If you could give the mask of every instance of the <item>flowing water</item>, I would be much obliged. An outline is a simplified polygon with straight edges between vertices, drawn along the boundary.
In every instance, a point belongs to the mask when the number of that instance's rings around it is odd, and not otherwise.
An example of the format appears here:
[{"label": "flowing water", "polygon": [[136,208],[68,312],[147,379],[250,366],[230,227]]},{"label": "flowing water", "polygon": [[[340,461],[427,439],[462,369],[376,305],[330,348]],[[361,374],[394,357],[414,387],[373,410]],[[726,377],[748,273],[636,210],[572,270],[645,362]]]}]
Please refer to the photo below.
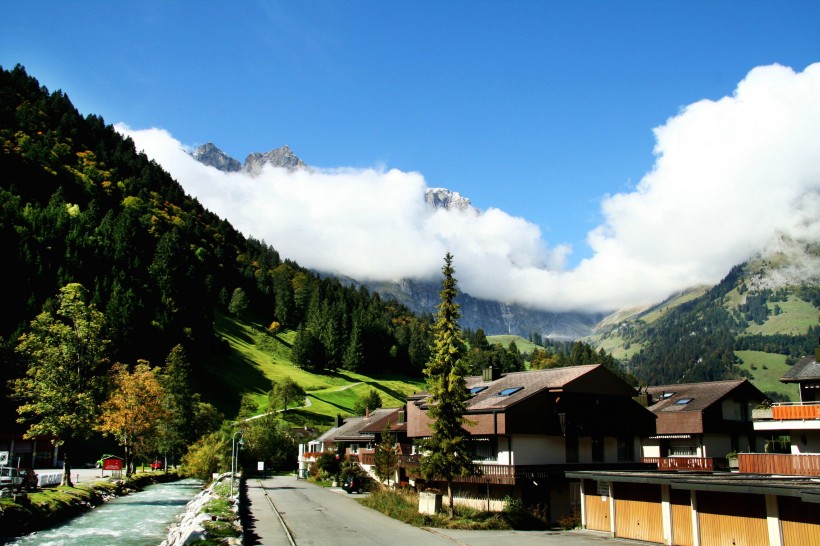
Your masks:
[{"label": "flowing water", "polygon": [[35,545],[66,546],[158,546],[167,536],[167,528],[176,522],[176,516],[184,512],[186,504],[203,488],[198,480],[187,479],[174,482],[149,485],[144,490],[112,499],[90,511],[56,527],[21,537],[8,544],[12,545],[28,546]]}]

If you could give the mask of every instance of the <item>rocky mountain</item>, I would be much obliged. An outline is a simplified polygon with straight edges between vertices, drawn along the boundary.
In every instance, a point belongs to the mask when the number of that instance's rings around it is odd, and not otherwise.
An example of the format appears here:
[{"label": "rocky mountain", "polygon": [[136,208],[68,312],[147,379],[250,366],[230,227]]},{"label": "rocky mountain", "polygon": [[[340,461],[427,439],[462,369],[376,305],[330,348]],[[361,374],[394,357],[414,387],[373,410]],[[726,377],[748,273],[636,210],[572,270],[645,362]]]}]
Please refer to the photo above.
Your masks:
[{"label": "rocky mountain", "polygon": [[458,192],[453,192],[444,188],[430,188],[425,191],[425,200],[428,205],[434,208],[450,210],[474,210],[478,212],[472,205],[469,199],[460,195]]},{"label": "rocky mountain", "polygon": [[[459,322],[462,328],[473,330],[483,329],[486,335],[513,334],[529,339],[532,334],[537,333],[544,337],[558,341],[574,340],[592,334],[598,322],[604,318],[603,314],[580,313],[580,312],[553,313],[531,309],[518,305],[511,305],[500,302],[478,299],[466,293],[460,293],[456,300],[461,307],[462,318]],[[382,296],[398,301],[417,313],[435,314],[440,300],[438,283],[405,279],[398,282],[378,282],[366,283],[367,288],[378,293]]]},{"label": "rocky mountain", "polygon": [[247,156],[242,168],[243,171],[253,176],[260,174],[264,166],[268,165],[294,170],[307,167],[307,164],[297,157],[287,145],[283,146],[264,153],[252,153]]},{"label": "rocky mountain", "polygon": [[260,174],[265,165],[284,168],[291,170],[302,168],[307,168],[307,164],[302,161],[287,145],[263,153],[259,152],[250,153],[243,164],[224,152],[212,143],[207,143],[198,147],[191,153],[192,157],[201,163],[218,169],[225,172],[236,172],[241,171],[256,176]]},{"label": "rocky mountain", "polygon": [[191,154],[199,162],[226,172],[235,172],[241,170],[242,166],[240,162],[226,154],[212,143],[207,143],[196,148]]}]

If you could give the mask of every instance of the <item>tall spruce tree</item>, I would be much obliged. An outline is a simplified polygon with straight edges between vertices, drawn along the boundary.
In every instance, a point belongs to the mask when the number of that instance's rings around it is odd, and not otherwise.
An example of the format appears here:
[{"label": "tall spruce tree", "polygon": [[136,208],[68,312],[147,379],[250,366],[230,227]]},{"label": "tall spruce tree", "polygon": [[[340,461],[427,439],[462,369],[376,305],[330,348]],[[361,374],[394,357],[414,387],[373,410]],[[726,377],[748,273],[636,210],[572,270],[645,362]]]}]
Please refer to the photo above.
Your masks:
[{"label": "tall spruce tree", "polygon": [[427,378],[429,416],[431,420],[432,435],[422,443],[424,454],[420,461],[421,471],[426,480],[438,479],[446,482],[449,501],[449,516],[453,517],[454,507],[452,485],[453,478],[473,475],[477,469],[473,463],[469,442],[470,434],[463,428],[468,422],[464,417],[469,396],[464,378],[465,370],[462,358],[466,353],[467,347],[459,326],[460,306],[455,302],[458,291],[452,263],[453,256],[447,252],[442,270],[444,277],[440,294],[441,301],[438,307],[437,319],[433,329],[433,345],[431,357],[424,372]]}]

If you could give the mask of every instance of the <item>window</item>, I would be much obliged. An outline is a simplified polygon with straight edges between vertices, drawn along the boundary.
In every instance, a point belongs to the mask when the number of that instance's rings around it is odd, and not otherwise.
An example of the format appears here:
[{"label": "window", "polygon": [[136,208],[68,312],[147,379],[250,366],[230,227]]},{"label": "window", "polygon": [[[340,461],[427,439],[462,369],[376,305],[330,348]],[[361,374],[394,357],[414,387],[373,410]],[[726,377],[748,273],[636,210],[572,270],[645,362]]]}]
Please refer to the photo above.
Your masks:
[{"label": "window", "polygon": [[515,387],[511,388],[508,388],[501,391],[495,394],[495,396],[509,396],[513,394],[518,392],[524,388],[522,387]]},{"label": "window", "polygon": [[634,442],[632,437],[619,437],[617,440],[617,451],[618,461],[634,461]]},{"label": "window", "polygon": [[477,386],[479,387],[474,387],[470,389],[470,394],[473,395],[477,394],[487,389],[487,387],[485,386]]},{"label": "window", "polygon": [[660,395],[659,399],[662,400],[664,400],[669,398],[675,394],[674,392],[664,392]]},{"label": "window", "polygon": [[676,457],[674,456],[683,457],[692,457],[697,456],[697,448],[694,446],[670,446],[669,451],[669,456]]},{"label": "window", "polygon": [[681,398],[674,403],[677,405],[685,405],[689,403],[694,399],[691,398]]},{"label": "window", "polygon": [[471,438],[471,447],[474,461],[497,461],[497,438],[493,437],[479,438]]},{"label": "window", "polygon": [[593,462],[604,462],[604,442],[603,437],[599,436],[593,436],[591,440],[591,456]]},{"label": "window", "polygon": [[565,441],[566,463],[575,463],[579,462],[579,444],[577,436],[565,436]]}]

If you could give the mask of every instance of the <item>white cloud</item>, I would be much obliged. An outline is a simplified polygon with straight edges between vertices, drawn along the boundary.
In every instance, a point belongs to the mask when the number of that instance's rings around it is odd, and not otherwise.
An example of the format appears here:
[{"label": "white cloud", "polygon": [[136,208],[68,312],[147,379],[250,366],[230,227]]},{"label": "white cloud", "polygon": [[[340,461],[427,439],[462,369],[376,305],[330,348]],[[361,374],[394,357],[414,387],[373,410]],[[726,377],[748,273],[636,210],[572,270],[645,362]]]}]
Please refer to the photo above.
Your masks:
[{"label": "white cloud", "polygon": [[380,169],[288,170],[268,168],[256,179],[237,173],[226,174],[197,163],[170,134],[160,129],[134,130],[120,124],[117,129],[133,138],[138,148],[157,161],[209,210],[227,219],[243,233],[261,239],[301,265],[362,279],[439,278],[444,253],[452,252],[461,289],[475,297],[520,303],[548,310],[608,310],[659,301],[674,292],[697,284],[718,282],[732,266],[744,261],[782,234],[814,241],[820,239],[820,63],[800,73],[778,65],[755,68],[738,86],[733,96],[693,103],[656,130],[656,164],[633,191],[604,197],[601,204],[604,222],[587,235],[593,255],[568,272],[561,268],[570,249],[565,245],[548,248],[537,225],[494,208],[481,213],[433,210],[424,205],[425,180],[419,173]]}]

